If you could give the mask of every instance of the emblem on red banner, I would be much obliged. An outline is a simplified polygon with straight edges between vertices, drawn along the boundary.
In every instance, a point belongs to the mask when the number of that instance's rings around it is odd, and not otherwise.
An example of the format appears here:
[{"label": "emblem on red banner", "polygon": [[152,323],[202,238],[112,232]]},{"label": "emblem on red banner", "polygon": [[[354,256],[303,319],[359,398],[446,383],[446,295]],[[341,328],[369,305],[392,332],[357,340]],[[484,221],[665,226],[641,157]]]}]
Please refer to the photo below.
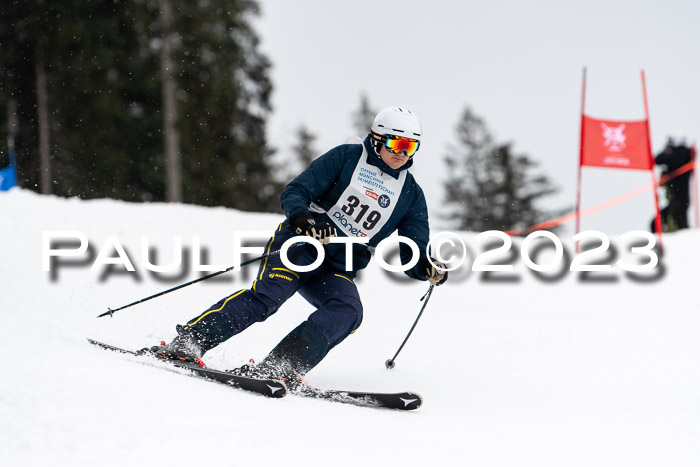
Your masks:
[{"label": "emblem on red banner", "polygon": [[652,159],[650,153],[650,145],[648,139],[648,124],[647,120],[637,121],[617,121],[596,119],[583,115],[583,146],[581,156],[581,165],[603,167],[633,169],[651,170]]},{"label": "emblem on red banner", "polygon": [[622,124],[616,127],[611,127],[601,122],[602,134],[604,140],[604,144],[610,151],[619,152],[623,150],[626,146],[625,142],[626,138],[624,134],[625,124]]}]

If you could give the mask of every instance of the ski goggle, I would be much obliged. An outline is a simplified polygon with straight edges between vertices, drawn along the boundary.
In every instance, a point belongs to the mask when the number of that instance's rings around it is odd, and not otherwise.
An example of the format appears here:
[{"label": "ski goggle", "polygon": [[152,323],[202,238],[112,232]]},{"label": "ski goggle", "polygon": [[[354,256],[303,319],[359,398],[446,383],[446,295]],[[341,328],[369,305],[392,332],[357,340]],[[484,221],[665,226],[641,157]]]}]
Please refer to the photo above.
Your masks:
[{"label": "ski goggle", "polygon": [[390,152],[394,154],[398,154],[405,150],[407,156],[412,157],[416,152],[420,146],[420,142],[416,140],[399,136],[390,135],[386,135],[385,148]]}]

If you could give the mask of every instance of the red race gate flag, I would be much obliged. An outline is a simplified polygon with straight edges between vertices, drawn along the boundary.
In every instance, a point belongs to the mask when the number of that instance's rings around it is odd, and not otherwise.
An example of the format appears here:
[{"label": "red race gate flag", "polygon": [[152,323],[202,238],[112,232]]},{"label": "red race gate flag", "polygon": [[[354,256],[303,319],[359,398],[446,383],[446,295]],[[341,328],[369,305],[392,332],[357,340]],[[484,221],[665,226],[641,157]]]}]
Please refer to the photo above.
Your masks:
[{"label": "red race gate flag", "polygon": [[581,166],[590,166],[614,168],[653,170],[653,158],[650,152],[648,120],[634,121],[601,120],[582,115],[582,139]]},{"label": "red race gate flag", "polygon": [[[584,66],[583,75],[581,109],[581,124],[580,147],[577,188],[576,221],[576,233],[580,233],[581,190],[582,170],[583,166],[648,170],[651,175],[653,186],[657,185],[654,170],[654,161],[651,148],[651,139],[649,129],[649,114],[646,87],[645,72],[641,71],[642,86],[645,116],[645,120],[635,121],[601,120],[592,118],[585,115],[586,68]],[[657,190],[654,190],[654,205],[656,212],[654,223],[659,242],[661,248],[661,233],[662,229]],[[576,251],[578,254],[578,243],[576,243]]]}]

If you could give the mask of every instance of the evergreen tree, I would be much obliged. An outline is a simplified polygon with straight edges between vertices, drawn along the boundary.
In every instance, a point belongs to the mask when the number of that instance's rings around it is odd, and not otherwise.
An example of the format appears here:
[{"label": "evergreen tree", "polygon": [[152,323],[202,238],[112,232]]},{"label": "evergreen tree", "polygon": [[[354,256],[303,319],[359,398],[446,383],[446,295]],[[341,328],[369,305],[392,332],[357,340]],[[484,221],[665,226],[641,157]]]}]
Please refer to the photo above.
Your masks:
[{"label": "evergreen tree", "polygon": [[[163,122],[160,59],[163,38],[158,0],[115,0],[111,2],[86,2],[82,0],[45,1],[38,0],[5,4],[0,20],[0,49],[7,53],[0,54],[0,106],[15,98],[20,129],[16,137],[19,184],[38,191],[39,171],[35,59],[42,51],[48,94],[53,192],[89,198],[106,196],[130,200],[165,200]],[[254,0],[209,0],[205,2],[177,2],[173,14],[173,29],[178,32],[173,41],[174,81],[178,120],[176,126],[181,143],[184,202],[230,206],[247,210],[279,210],[277,196],[281,186],[274,181],[271,160],[273,152],[268,146],[264,127],[270,108],[269,60],[258,50],[258,39],[250,24],[250,16],[258,11]],[[0,124],[6,128],[6,112],[0,112]]]},{"label": "evergreen tree", "polygon": [[526,155],[513,154],[512,143],[496,143],[484,120],[467,108],[463,113],[457,129],[458,146],[451,148],[451,155],[445,158],[450,174],[447,181],[445,202],[449,208],[447,217],[457,229],[474,231],[523,229],[545,220],[550,214],[537,207],[537,201],[556,192],[551,181],[546,175],[536,171],[538,164]]},{"label": "evergreen tree", "polygon": [[314,146],[317,137],[303,124],[297,128],[295,135],[295,139],[291,146],[291,157],[282,166],[278,167],[277,174],[281,184],[284,185],[290,181],[310,165],[312,161],[321,155]]},{"label": "evergreen tree", "polygon": [[[34,87],[35,83],[34,74],[35,66],[32,58],[36,51],[36,41],[34,35],[36,29],[43,26],[37,17],[30,14],[37,5],[29,2],[12,2],[3,3],[2,15],[0,15],[0,77],[0,105],[6,106],[12,98],[16,104],[17,130],[15,138],[18,172],[17,184],[39,191],[38,128],[36,124],[36,102]],[[0,119],[4,144],[8,122],[7,110],[0,113]]]},{"label": "evergreen tree", "polygon": [[310,132],[306,126],[302,125],[297,131],[297,141],[293,147],[293,151],[302,168],[303,169],[307,167],[312,161],[320,155],[315,148],[314,144],[316,137]]},{"label": "evergreen tree", "polygon": [[249,0],[210,0],[194,3],[195,7],[183,2],[175,15],[175,28],[180,34],[180,45],[174,52],[179,68],[180,130],[185,180],[185,199],[208,205],[222,204],[246,210],[279,211],[279,195],[282,186],[273,179],[272,156],[274,152],[266,143],[265,120],[271,109],[269,101],[272,87],[269,77],[270,62],[258,51],[259,39],[251,27],[248,17],[257,12],[257,3]]},{"label": "evergreen tree", "polygon": [[[159,78],[159,51],[153,49],[153,25],[158,19],[157,5],[146,2],[83,2],[75,0],[61,15],[67,21],[58,25],[59,34],[55,42],[51,90],[53,110],[58,127],[55,132],[55,145],[57,193],[87,198],[110,197],[133,201],[148,200],[165,200],[165,175],[163,158],[163,120]],[[91,19],[74,22],[73,17]]]},{"label": "evergreen tree", "polygon": [[158,156],[161,146],[158,85],[150,79],[157,76],[157,62],[148,51],[147,25],[152,14],[142,2],[86,2],[79,0],[67,0],[60,2],[11,2],[0,19],[0,42],[8,47],[8,55],[0,55],[0,80],[1,104],[9,96],[16,97],[19,126],[17,157],[20,185],[35,190],[39,185],[38,126],[36,111],[35,62],[40,54],[47,78],[53,191],[60,195],[89,198],[110,196],[130,200],[162,198],[163,184]]},{"label": "evergreen tree", "polygon": [[352,119],[353,127],[357,135],[363,138],[369,133],[372,122],[377,112],[371,107],[367,94],[363,92],[360,97],[360,106],[352,115]]}]

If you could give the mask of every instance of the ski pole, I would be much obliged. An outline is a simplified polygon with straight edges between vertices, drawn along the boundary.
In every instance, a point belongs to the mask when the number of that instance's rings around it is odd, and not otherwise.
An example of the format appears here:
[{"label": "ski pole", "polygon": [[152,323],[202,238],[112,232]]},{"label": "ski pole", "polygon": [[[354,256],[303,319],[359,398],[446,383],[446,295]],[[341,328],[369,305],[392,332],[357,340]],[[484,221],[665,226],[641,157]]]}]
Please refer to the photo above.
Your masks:
[{"label": "ski pole", "polygon": [[416,326],[424,311],[426,307],[433,290],[435,286],[431,284],[427,292],[421,299],[424,303],[413,325],[399,348],[393,358],[386,360],[385,365],[387,369],[393,369],[395,366],[395,360],[403,348]]},{"label": "ski pole", "polygon": [[[219,271],[179,285],[169,289],[120,307],[115,309],[108,309],[108,311],[96,316],[99,318],[107,315],[112,316],[115,312],[147,301],[175,291],[185,287],[217,276],[233,270],[237,266],[232,266],[224,270]],[[281,252],[281,248],[280,250],[273,251],[252,259],[241,263],[239,267],[242,267],[247,265],[264,259],[278,254]],[[303,245],[305,243],[299,243],[292,246],[294,248]]]}]

